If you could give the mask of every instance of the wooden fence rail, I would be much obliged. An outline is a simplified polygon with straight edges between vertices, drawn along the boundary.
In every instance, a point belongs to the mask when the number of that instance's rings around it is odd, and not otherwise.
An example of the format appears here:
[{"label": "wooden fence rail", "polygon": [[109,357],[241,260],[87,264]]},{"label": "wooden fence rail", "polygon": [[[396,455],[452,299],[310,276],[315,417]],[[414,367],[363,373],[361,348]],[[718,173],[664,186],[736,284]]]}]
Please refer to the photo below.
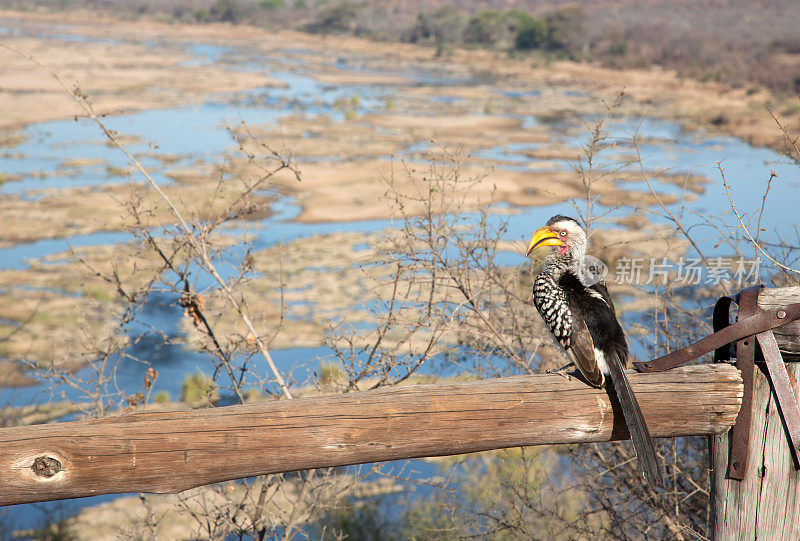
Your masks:
[{"label": "wooden fence rail", "polygon": [[[516,446],[607,441],[629,437],[615,396],[560,375],[551,374],[455,383],[440,383],[190,411],[131,414],[97,420],[0,429],[0,505],[5,505],[113,493],[142,492],[175,492],[210,483],[271,473],[399,459],[457,454]],[[717,434],[731,427],[741,404],[742,384],[737,368],[727,365],[701,365],[652,374],[628,374],[652,433],[658,437]]]}]

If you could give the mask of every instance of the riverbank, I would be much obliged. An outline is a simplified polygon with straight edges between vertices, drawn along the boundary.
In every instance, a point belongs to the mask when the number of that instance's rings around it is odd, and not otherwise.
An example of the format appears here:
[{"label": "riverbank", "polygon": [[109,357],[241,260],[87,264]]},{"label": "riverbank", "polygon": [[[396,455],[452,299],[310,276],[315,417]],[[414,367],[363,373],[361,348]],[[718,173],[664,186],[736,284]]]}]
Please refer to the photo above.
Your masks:
[{"label": "riverbank", "polygon": [[[459,49],[439,58],[434,49],[411,44],[378,42],[347,36],[322,36],[287,30],[278,32],[252,27],[218,23],[201,25],[105,19],[81,12],[49,14],[0,11],[0,17],[14,24],[18,35],[29,25],[56,24],[67,34],[85,37],[71,42],[48,45],[47,40],[11,34],[2,37],[1,41],[33,56],[70,82],[82,81],[82,90],[91,96],[99,112],[132,111],[201,99],[210,92],[231,92],[276,83],[269,75],[187,64],[179,44],[202,41],[230,47],[245,46],[258,55],[291,49],[318,65],[337,51],[395,70],[412,64],[445,69],[451,74],[482,75],[527,91],[544,86],[587,93],[596,99],[610,99],[624,88],[627,99],[618,113],[629,116],[643,116],[679,121],[689,129],[699,129],[736,136],[754,145],[783,148],[773,121],[764,109],[768,103],[787,123],[796,124],[800,111],[795,102],[756,87],[732,88],[722,84],[681,78],[671,71],[657,68],[642,70],[614,70],[587,63],[562,61],[547,62],[538,57],[511,58],[503,52]],[[5,49],[0,55],[0,76],[6,82],[0,90],[0,128],[74,115],[77,110],[47,72]],[[340,83],[338,70],[326,69],[319,80]],[[158,42],[157,54],[141,42]],[[559,115],[564,111],[551,109],[550,114]],[[48,108],[38,106],[46,99]]]}]

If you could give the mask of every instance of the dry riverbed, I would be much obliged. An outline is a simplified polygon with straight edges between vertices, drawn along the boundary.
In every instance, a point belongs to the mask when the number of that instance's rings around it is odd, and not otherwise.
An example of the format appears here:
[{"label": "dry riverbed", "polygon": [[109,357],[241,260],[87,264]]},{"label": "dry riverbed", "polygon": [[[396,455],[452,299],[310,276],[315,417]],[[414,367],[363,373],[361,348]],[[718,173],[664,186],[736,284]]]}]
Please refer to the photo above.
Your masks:
[{"label": "dry riverbed", "polygon": [[[689,126],[732,133],[758,143],[774,143],[777,131],[761,107],[772,98],[761,91],[751,92],[679,79],[661,69],[620,72],[583,64],[517,59],[486,51],[457,51],[445,58],[436,58],[432,49],[403,44],[376,43],[347,37],[326,37],[224,25],[172,25],[143,21],[92,21],[74,14],[53,16],[0,12],[7,25],[27,31],[2,36],[0,52],[0,147],[13,147],[25,134],[18,128],[29,123],[74,116],[80,109],[48,71],[16,52],[28,54],[89,96],[97,113],[106,114],[235,99],[236,92],[282,84],[264,72],[240,70],[225,60],[198,65],[186,48],[194,43],[243,47],[256,56],[290,55],[319,82],[331,85],[399,85],[402,90],[384,104],[384,110],[361,116],[356,99],[337,104],[343,115],[337,120],[325,115],[288,114],[269,124],[250,125],[232,130],[241,139],[242,151],[233,150],[226,164],[198,160],[193,166],[172,167],[173,156],[162,156],[163,172],[174,181],[167,189],[189,219],[209,218],[227,206],[243,184],[264,174],[245,154],[264,155],[263,143],[295,157],[303,180],[284,170],[271,181],[281,194],[294,196],[301,210],[297,220],[306,223],[387,219],[393,211],[386,190],[413,196],[420,180],[431,174],[430,159],[450,166],[457,161],[461,178],[485,179],[465,196],[463,209],[473,209],[491,198],[515,206],[547,205],[585,194],[582,179],[566,165],[582,156],[580,147],[564,143],[563,136],[589,137],[585,129],[544,122],[525,126],[519,116],[558,120],[601,114],[622,88],[626,93],[616,114],[677,120]],[[24,270],[0,272],[4,292],[0,310],[0,330],[10,337],[0,344],[0,385],[25,381],[16,360],[76,368],[84,361],[84,346],[101,341],[115,326],[113,315],[120,311],[114,285],[96,275],[112,272],[115,263],[134,280],[152,271],[154,263],[132,245],[112,250],[100,247],[78,250],[88,267],[62,254]],[[255,267],[262,276],[253,281],[252,311],[267,337],[279,322],[282,326],[271,347],[319,345],[334,316],[365,324],[367,315],[356,300],[374,299],[377,276],[360,269],[358,263],[375,253],[355,246],[375,246],[383,235],[333,234],[254,253]],[[101,161],[64,163],[61,168],[104,167],[117,182],[93,187],[35,189],[24,196],[7,195],[0,199],[0,246],[102,231],[124,231],[132,227],[130,202],[139,201],[149,227],[169,225],[176,221],[134,169],[118,170]],[[627,173],[592,184],[601,204],[654,205],[652,194],[632,188],[637,176]],[[417,66],[453,79],[478,77],[475,83],[414,84],[401,73]],[[653,171],[652,177],[686,186],[689,199],[704,189],[704,179]],[[248,336],[212,294],[208,298],[222,329]],[[491,149],[506,144],[528,145],[528,163],[512,163]],[[273,196],[255,195],[247,220],[264,218]],[[340,57],[366,70],[355,72],[333,67]],[[56,22],[60,33],[72,33],[80,39],[47,38]],[[421,213],[423,203],[406,199],[406,213]],[[630,160],[631,149],[618,149],[615,159]],[[0,172],[0,181],[18,181]],[[280,299],[281,271],[286,285]],[[430,143],[410,148],[417,140]],[[118,182],[129,174],[132,182]]]}]

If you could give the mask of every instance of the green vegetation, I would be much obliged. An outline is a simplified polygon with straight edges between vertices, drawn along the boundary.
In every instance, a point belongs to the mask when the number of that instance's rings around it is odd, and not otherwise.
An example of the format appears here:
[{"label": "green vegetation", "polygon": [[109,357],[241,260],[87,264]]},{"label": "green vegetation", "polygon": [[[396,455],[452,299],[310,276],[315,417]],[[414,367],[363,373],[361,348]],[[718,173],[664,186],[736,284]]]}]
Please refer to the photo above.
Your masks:
[{"label": "green vegetation", "polygon": [[211,378],[200,372],[196,372],[187,376],[182,384],[181,400],[194,405],[206,405],[211,404],[216,401],[219,397],[217,386]]},{"label": "green vegetation", "polygon": [[346,383],[348,379],[344,370],[340,364],[332,362],[321,362],[318,373],[319,384],[324,387],[331,387],[341,383]]},{"label": "green vegetation", "polygon": [[392,541],[410,538],[399,535],[399,525],[388,520],[382,511],[380,498],[347,498],[339,504],[328,509],[326,513],[309,526],[307,533],[308,539],[342,539],[372,541]]},{"label": "green vegetation", "polygon": [[125,167],[121,167],[108,165],[106,168],[106,173],[110,176],[128,176],[128,169]]},{"label": "green vegetation", "polygon": [[68,520],[71,518],[59,512],[56,518],[52,519],[52,522],[34,530],[15,532],[13,537],[25,538],[37,541],[73,541],[79,538]]},{"label": "green vegetation", "polygon": [[348,98],[341,97],[336,100],[333,105],[335,108],[343,111],[345,120],[355,120],[358,116],[357,108],[360,106],[361,100],[360,95],[356,94]]},{"label": "green vegetation", "polygon": [[407,40],[412,42],[436,44],[437,54],[440,55],[450,50],[461,42],[463,34],[467,25],[467,17],[463,12],[451,7],[444,7],[435,11],[419,13],[417,17],[417,24],[410,31]]},{"label": "green vegetation", "polygon": [[533,17],[526,13],[518,10],[513,10],[509,15],[516,24],[516,36],[514,42],[514,49],[522,51],[527,51],[546,47],[550,40],[551,32],[546,21]]},{"label": "green vegetation", "polygon": [[474,16],[470,19],[463,33],[463,41],[468,44],[476,44],[486,46],[493,46],[507,41],[509,34],[512,29],[509,26],[506,14],[493,9],[489,9]]},{"label": "green vegetation", "polygon": [[[591,508],[588,495],[577,487],[570,487],[567,479],[560,478],[558,464],[568,447],[537,447],[508,449],[496,452],[463,457],[458,466],[459,473],[457,477],[459,501],[452,501],[452,497],[442,490],[437,498],[416,501],[403,520],[403,539],[448,539],[479,538],[495,540],[525,537],[534,532],[537,539],[574,539],[577,531],[581,531],[587,539],[607,538],[607,518],[601,513],[587,514],[585,510]],[[570,526],[581,522],[580,529],[570,530]]]},{"label": "green vegetation", "polygon": [[259,6],[261,9],[268,10],[278,9],[286,7],[286,4],[284,0],[262,0],[259,2]]},{"label": "green vegetation", "polygon": [[547,40],[545,44],[546,49],[552,51],[565,51],[574,50],[577,39],[575,39],[583,30],[583,25],[585,17],[583,12],[580,8],[572,6],[549,13],[544,20],[547,31]]},{"label": "green vegetation", "polygon": [[537,18],[522,10],[501,11],[494,9],[487,9],[469,18],[462,12],[452,7],[445,7],[433,11],[420,13],[415,26],[408,34],[408,41],[435,44],[440,51],[462,45],[516,51],[574,52],[570,40],[582,27],[584,16],[582,10],[575,8],[567,8],[550,13],[543,18]]},{"label": "green vegetation", "polygon": [[236,0],[217,0],[209,9],[209,13],[211,20],[218,21],[236,23],[241,22],[246,16],[244,9]]},{"label": "green vegetation", "polygon": [[400,516],[392,517],[385,512],[386,507],[397,505],[391,496],[358,498],[350,497],[330,507],[310,525],[306,533],[310,539],[324,538],[323,531],[335,539],[389,540],[402,539],[463,539],[468,538],[498,540],[526,538],[547,539],[602,539],[610,537],[610,518],[603,512],[586,513],[592,506],[590,495],[569,479],[569,473],[559,474],[559,464],[571,452],[567,446],[556,447],[518,448],[444,459],[438,463],[444,475],[455,473],[447,490],[435,490],[430,496],[415,499]]},{"label": "green vegetation", "polygon": [[333,34],[349,33],[358,35],[360,33],[359,18],[364,5],[345,0],[340,2],[324,5],[317,11],[313,21],[305,26],[305,30],[316,33]]},{"label": "green vegetation", "polygon": [[95,284],[84,286],[84,295],[100,302],[106,303],[114,301],[116,298],[116,292],[103,285]]},{"label": "green vegetation", "polygon": [[253,13],[253,6],[250,4],[241,3],[236,0],[217,0],[208,8],[198,8],[190,12],[182,5],[177,6],[173,11],[173,15],[177,18],[181,19],[190,16],[194,21],[203,23],[212,22],[226,22],[237,24],[251,21]]},{"label": "green vegetation", "polygon": [[246,402],[248,402],[261,400],[265,398],[265,395],[262,390],[256,387],[248,388],[243,390],[243,394]]},{"label": "green vegetation", "polygon": [[0,148],[13,147],[21,144],[27,140],[27,135],[13,131],[4,131],[0,133]]},{"label": "green vegetation", "polygon": [[[210,19],[209,11],[204,8],[198,8],[192,12],[192,18],[197,22],[208,22]],[[180,19],[184,17],[183,12],[175,12],[176,18]]]}]

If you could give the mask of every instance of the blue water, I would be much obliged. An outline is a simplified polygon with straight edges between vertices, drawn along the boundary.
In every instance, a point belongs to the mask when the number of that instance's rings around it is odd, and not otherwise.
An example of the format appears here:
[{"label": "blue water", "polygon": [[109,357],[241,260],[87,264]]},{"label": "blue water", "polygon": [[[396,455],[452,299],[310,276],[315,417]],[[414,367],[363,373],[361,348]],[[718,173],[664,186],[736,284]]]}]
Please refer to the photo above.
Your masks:
[{"label": "blue water", "polygon": [[[105,118],[106,126],[134,140],[126,145],[161,184],[169,184],[168,170],[184,168],[198,161],[219,162],[237,150],[228,128],[238,126],[244,120],[251,124],[273,123],[287,114],[326,115],[335,121],[344,118],[343,103],[349,103],[359,115],[385,111],[387,101],[402,95],[404,85],[324,85],[305,72],[296,51],[286,50],[284,56],[265,58],[243,53],[239,48],[204,44],[188,44],[192,65],[227,64],[235,69],[264,71],[283,86],[258,88],[250,91],[214,98],[200,105],[145,111]],[[798,168],[770,149],[752,147],[738,139],[684,131],[677,123],[647,119],[611,119],[611,138],[619,144],[605,155],[632,153],[627,140],[635,133],[642,139],[641,152],[647,171],[666,170],[709,178],[705,191],[687,206],[686,221],[705,252],[714,253],[717,232],[703,224],[700,214],[719,216],[727,227],[736,224],[724,195],[716,162],[720,161],[741,212],[757,211],[770,170],[777,173],[767,203],[765,226],[770,236],[791,234],[800,192]],[[128,168],[127,160],[119,151],[106,145],[97,127],[88,121],[62,120],[31,125],[22,132],[26,139],[16,147],[0,149],[0,172],[22,177],[0,186],[0,195],[37,198],[36,190],[128,182],[128,175],[110,176],[107,168]],[[129,334],[147,333],[127,350],[129,357],[116,359],[109,395],[119,388],[131,393],[141,390],[143,374],[149,365],[160,372],[152,392],[166,391],[177,400],[185,374],[199,370],[210,376],[215,370],[206,357],[184,346],[178,324],[183,310],[170,298],[153,294]],[[235,234],[248,231],[254,251],[314,235],[338,232],[377,232],[392,226],[391,220],[305,224],[294,221],[300,211],[294,199],[282,196],[272,205],[273,215],[255,224],[237,224],[225,232]],[[0,269],[25,269],[29,260],[63,253],[70,247],[130,243],[132,235],[122,232],[101,232],[39,241],[0,250]],[[505,206],[508,212],[489,217],[493,227],[506,223],[506,239],[525,243],[531,232],[555,213],[575,214],[568,203],[539,207]],[[331,351],[325,347],[276,349],[271,353],[281,371],[299,384],[311,379],[321,360],[332,362]],[[503,161],[498,167],[525,172],[553,167],[550,159],[540,163],[524,154],[537,148],[539,144],[509,144],[475,151],[476,158]],[[79,402],[86,399],[73,389],[41,386],[2,390],[0,406],[33,404],[66,398]],[[0,518],[26,528],[40,521],[39,510],[63,509],[68,513],[117,496],[103,496],[67,502],[19,506],[6,510]],[[405,70],[397,74],[411,78],[411,84],[443,85],[475,83],[448,74],[421,70]],[[563,135],[555,139],[579,148],[589,136],[581,124],[563,124]],[[462,368],[442,358],[426,364],[420,373],[452,374]],[[410,141],[399,157],[412,158],[430,147],[430,141]],[[516,265],[525,261],[521,253],[499,253],[500,264]],[[498,94],[513,98],[536,98],[536,91],[497,90]],[[681,195],[681,187],[655,181],[659,193]],[[248,367],[263,376],[269,373],[264,361],[254,357]],[[515,113],[525,130],[538,125],[536,117]],[[102,165],[92,164],[62,167],[79,159],[102,160]],[[165,168],[157,156],[172,155],[179,159]],[[201,289],[214,285],[209,277],[200,275],[197,287]],[[242,258],[244,246],[231,248],[229,259]],[[429,475],[436,469],[428,463],[413,463]],[[335,60],[340,69],[362,69],[345,61]],[[444,95],[435,99],[462,104],[462,98]],[[77,372],[77,378],[91,378],[91,367]],[[254,387],[260,383],[248,376],[243,387]],[[222,388],[223,400],[231,401],[231,390]],[[0,36],[19,31],[0,27]],[[666,222],[655,208],[654,221]],[[574,165],[566,162],[556,166],[565,170]],[[625,183],[645,192],[643,184]],[[62,39],[90,39],[66,34]],[[143,180],[131,172],[133,181]],[[630,211],[621,208],[616,216]],[[678,204],[669,205],[677,213]]]},{"label": "blue water", "polygon": [[[311,114],[341,115],[335,104],[343,97],[359,95],[358,106],[364,114],[382,109],[385,97],[399,89],[388,87],[353,86],[329,87],[304,74],[280,71],[270,75],[284,82],[286,87],[256,89],[241,95],[234,106],[225,101],[213,101],[200,105],[139,112],[105,119],[108,127],[137,141],[126,146],[152,171],[157,182],[170,183],[156,157],[160,154],[182,156],[176,167],[198,160],[213,161],[234,150],[229,128],[244,119],[253,124],[273,122],[281,116],[298,111]],[[796,167],[771,149],[752,147],[738,139],[684,132],[677,123],[648,119],[612,119],[609,123],[610,141],[617,142],[614,152],[630,152],[629,138],[635,134],[642,139],[640,151],[647,170],[692,174],[710,179],[706,190],[697,196],[686,219],[703,250],[712,250],[718,232],[703,226],[698,214],[727,216],[729,226],[731,214],[722,190],[716,163],[719,159],[742,212],[751,212],[759,201],[770,170],[779,174],[770,191],[764,227],[785,232],[793,225],[791,218],[799,187]],[[23,177],[0,186],[0,193],[28,195],[31,190],[101,184],[129,179],[108,176],[103,165],[76,166],[71,173],[55,175],[63,163],[78,159],[101,160],[114,167],[127,167],[126,159],[119,151],[104,144],[96,126],[88,121],[62,120],[31,125],[26,131],[26,140],[15,148],[6,149],[1,171]],[[294,221],[300,210],[289,197],[279,198],[273,206],[274,214],[256,226],[231,227],[227,232],[234,235],[246,231],[255,235],[250,243],[255,251],[309,236],[343,231],[378,232],[392,225],[389,220],[305,224]],[[133,239],[125,232],[101,232],[58,239],[48,239],[0,250],[0,268],[25,269],[28,260],[62,253],[70,247],[125,243]],[[160,339],[151,339],[142,350],[154,352],[152,364],[165,367],[156,389],[178,396],[181,376],[202,362],[202,358],[178,345],[156,345]],[[506,226],[508,239],[524,241],[534,228],[556,212],[573,214],[569,203],[543,207],[517,208],[514,212],[489,217],[493,227]],[[537,170],[536,160],[524,155],[539,144],[509,144],[475,151],[476,158],[506,161],[498,167],[519,170]],[[143,369],[135,363],[120,363],[116,384],[135,391],[140,386]],[[215,62],[221,55],[233,55],[234,48],[198,45],[190,49],[204,56],[197,61]],[[12,404],[28,404],[50,397],[33,388],[13,392]],[[576,147],[585,142],[588,135],[578,126],[567,127],[561,141]],[[653,180],[659,193],[681,195],[682,187]],[[501,264],[520,264],[525,260],[520,253],[500,253]],[[430,147],[427,141],[411,142],[404,152],[412,156]],[[287,372],[300,356],[299,352],[286,350],[287,364],[280,367]],[[211,277],[201,275],[197,285],[201,289],[214,286]],[[144,324],[159,327],[152,320],[158,310],[144,312]],[[244,245],[231,248],[230,256],[234,261],[244,254]],[[163,313],[173,317],[177,308],[161,303]],[[326,348],[315,348],[310,358],[327,355]],[[573,163],[563,162],[562,169],[572,168]],[[656,210],[655,221],[665,221]],[[262,106],[268,100],[273,106]]]}]

